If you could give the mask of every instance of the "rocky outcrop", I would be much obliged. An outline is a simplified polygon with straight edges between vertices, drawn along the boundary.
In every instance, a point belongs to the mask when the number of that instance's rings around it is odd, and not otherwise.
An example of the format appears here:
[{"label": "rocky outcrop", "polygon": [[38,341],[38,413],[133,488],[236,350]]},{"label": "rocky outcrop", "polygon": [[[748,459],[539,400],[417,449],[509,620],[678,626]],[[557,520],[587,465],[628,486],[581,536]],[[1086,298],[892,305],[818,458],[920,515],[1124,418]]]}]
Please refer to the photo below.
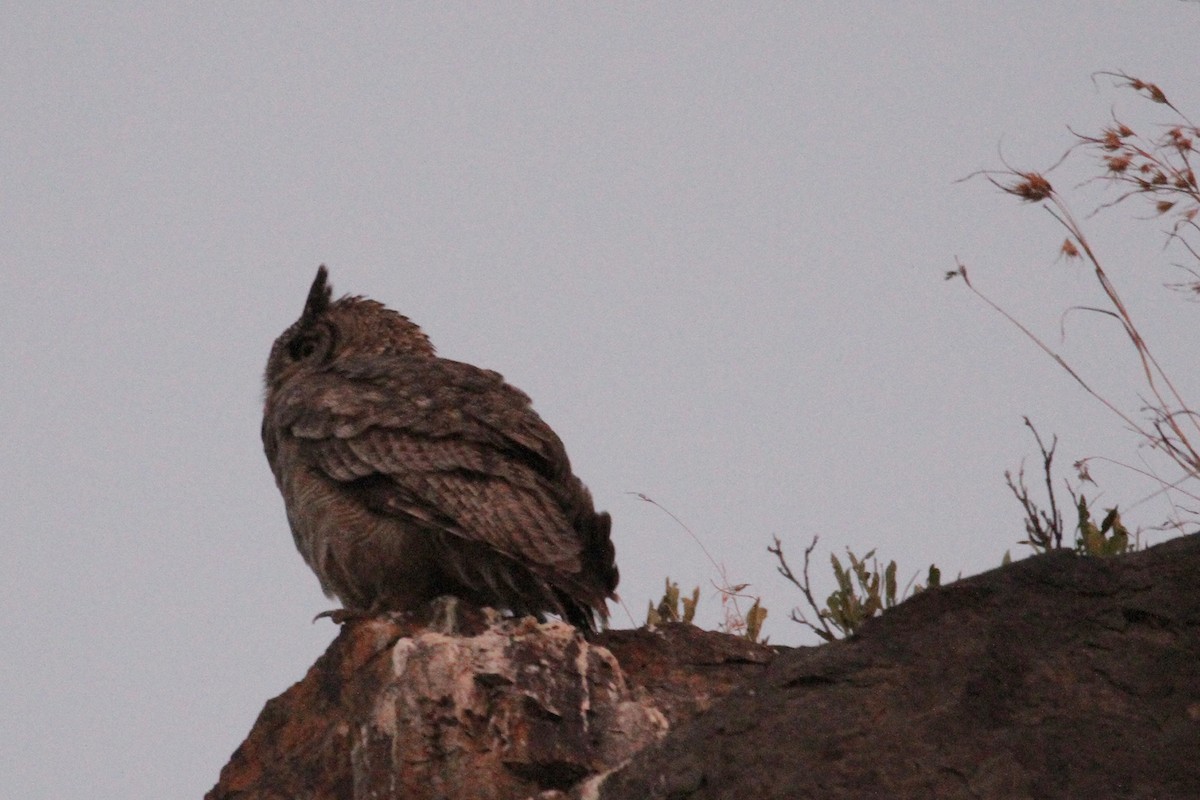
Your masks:
[{"label": "rocky outcrop", "polygon": [[920,798],[1178,800],[1200,797],[1200,536],[1189,536],[1134,554],[1110,559],[1084,558],[1065,552],[1036,557],[919,595],[877,619],[851,640],[781,654],[763,675],[747,682],[710,710],[643,751],[598,788],[605,800],[734,798]]},{"label": "rocky outcrop", "polygon": [[437,604],[424,616],[352,618],[302,681],[266,705],[245,743],[235,752],[208,799],[257,798],[460,798],[464,799],[520,798],[569,788],[617,766],[679,724],[695,716],[755,672],[761,672],[774,653],[768,648],[677,624],[657,631],[613,631],[591,642],[565,623],[504,619],[459,607],[452,624],[445,621],[446,604]]},{"label": "rocky outcrop", "polygon": [[565,624],[476,616],[453,628],[432,618],[351,620],[302,682],[268,703],[246,742],[236,752],[208,798],[599,798],[606,800],[709,798],[1064,798],[1158,800],[1200,798],[1200,537],[1191,535],[1139,553],[1110,559],[1082,558],[1063,552],[1036,557],[917,596],[867,625],[856,638],[815,648],[769,648],[678,624],[650,631],[612,631],[586,640]]}]

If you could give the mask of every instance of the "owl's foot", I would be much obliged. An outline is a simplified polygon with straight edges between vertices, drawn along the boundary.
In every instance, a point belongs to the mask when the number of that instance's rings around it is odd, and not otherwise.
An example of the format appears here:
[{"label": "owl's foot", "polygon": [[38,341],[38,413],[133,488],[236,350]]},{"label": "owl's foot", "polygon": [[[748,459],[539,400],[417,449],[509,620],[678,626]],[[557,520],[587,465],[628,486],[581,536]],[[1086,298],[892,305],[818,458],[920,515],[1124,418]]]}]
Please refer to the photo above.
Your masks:
[{"label": "owl's foot", "polygon": [[502,614],[491,608],[477,606],[450,595],[443,595],[409,610],[397,611],[381,608],[355,609],[341,608],[329,610],[314,616],[313,623],[325,617],[338,625],[375,620],[388,621],[413,631],[428,630],[450,635],[470,636],[477,635],[503,618]]}]

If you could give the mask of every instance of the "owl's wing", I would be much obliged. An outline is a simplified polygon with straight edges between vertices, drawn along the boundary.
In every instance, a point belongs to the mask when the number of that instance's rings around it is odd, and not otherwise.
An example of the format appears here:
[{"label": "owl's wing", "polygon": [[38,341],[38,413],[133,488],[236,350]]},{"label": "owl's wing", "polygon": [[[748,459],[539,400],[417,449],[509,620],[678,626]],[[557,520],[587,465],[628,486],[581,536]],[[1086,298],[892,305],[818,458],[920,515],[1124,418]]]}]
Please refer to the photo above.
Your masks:
[{"label": "owl's wing", "polygon": [[580,572],[583,543],[573,528],[579,491],[585,491],[573,476],[561,441],[533,410],[527,396],[505,383],[499,374],[457,362],[438,359],[377,358],[347,361],[284,392],[276,400],[278,419],[304,453],[304,460],[360,497],[365,504],[377,512],[403,516],[437,530],[487,546],[521,562],[569,575]]}]

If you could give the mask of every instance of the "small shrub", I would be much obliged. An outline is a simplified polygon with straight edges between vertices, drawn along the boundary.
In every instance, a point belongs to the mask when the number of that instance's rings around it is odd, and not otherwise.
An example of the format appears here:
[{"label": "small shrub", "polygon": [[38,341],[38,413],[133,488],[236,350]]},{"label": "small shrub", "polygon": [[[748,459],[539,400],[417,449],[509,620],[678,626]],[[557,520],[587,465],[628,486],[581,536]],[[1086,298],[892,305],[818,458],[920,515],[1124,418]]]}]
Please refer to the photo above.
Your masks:
[{"label": "small shrub", "polygon": [[1081,494],[1077,500],[1078,516],[1078,536],[1076,542],[1076,551],[1083,555],[1094,556],[1109,556],[1123,554],[1131,548],[1130,535],[1122,523],[1117,507],[1108,510],[1099,527],[1094,523],[1085,497]]},{"label": "small shrub", "polygon": [[679,586],[667,577],[663,596],[657,605],[650,601],[646,621],[647,626],[656,626],[670,622],[682,622],[686,624],[693,624],[697,604],[699,599],[700,591],[698,585],[693,591],[690,597],[681,597]]},{"label": "small shrub", "polygon": [[925,585],[910,583],[903,593],[898,594],[896,561],[891,561],[881,570],[873,549],[860,559],[847,547],[848,569],[835,555],[831,555],[831,563],[837,587],[828,597],[823,607],[817,604],[812,591],[809,570],[811,556],[819,538],[815,536],[804,552],[804,564],[800,577],[795,574],[786,560],[780,539],[776,536],[768,551],[778,560],[777,571],[800,589],[814,617],[815,623],[798,606],[789,614],[792,620],[809,628],[826,642],[852,635],[869,619],[896,605],[913,594],[940,585],[940,570],[934,565],[929,566]]}]

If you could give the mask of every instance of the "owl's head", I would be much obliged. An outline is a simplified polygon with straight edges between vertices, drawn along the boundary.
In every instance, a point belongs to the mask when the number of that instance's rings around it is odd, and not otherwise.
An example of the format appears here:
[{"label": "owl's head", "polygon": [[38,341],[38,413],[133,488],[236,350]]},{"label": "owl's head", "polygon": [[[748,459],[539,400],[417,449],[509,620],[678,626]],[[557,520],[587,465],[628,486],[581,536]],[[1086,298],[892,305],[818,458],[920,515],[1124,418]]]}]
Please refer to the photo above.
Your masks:
[{"label": "owl's head", "polygon": [[300,366],[318,367],[343,356],[400,355],[435,357],[435,351],[427,336],[406,317],[373,300],[357,296],[346,296],[332,302],[332,288],[328,281],[328,271],[323,264],[318,270],[300,318],[279,336],[273,344],[268,361],[265,378],[268,389],[284,379]]}]

